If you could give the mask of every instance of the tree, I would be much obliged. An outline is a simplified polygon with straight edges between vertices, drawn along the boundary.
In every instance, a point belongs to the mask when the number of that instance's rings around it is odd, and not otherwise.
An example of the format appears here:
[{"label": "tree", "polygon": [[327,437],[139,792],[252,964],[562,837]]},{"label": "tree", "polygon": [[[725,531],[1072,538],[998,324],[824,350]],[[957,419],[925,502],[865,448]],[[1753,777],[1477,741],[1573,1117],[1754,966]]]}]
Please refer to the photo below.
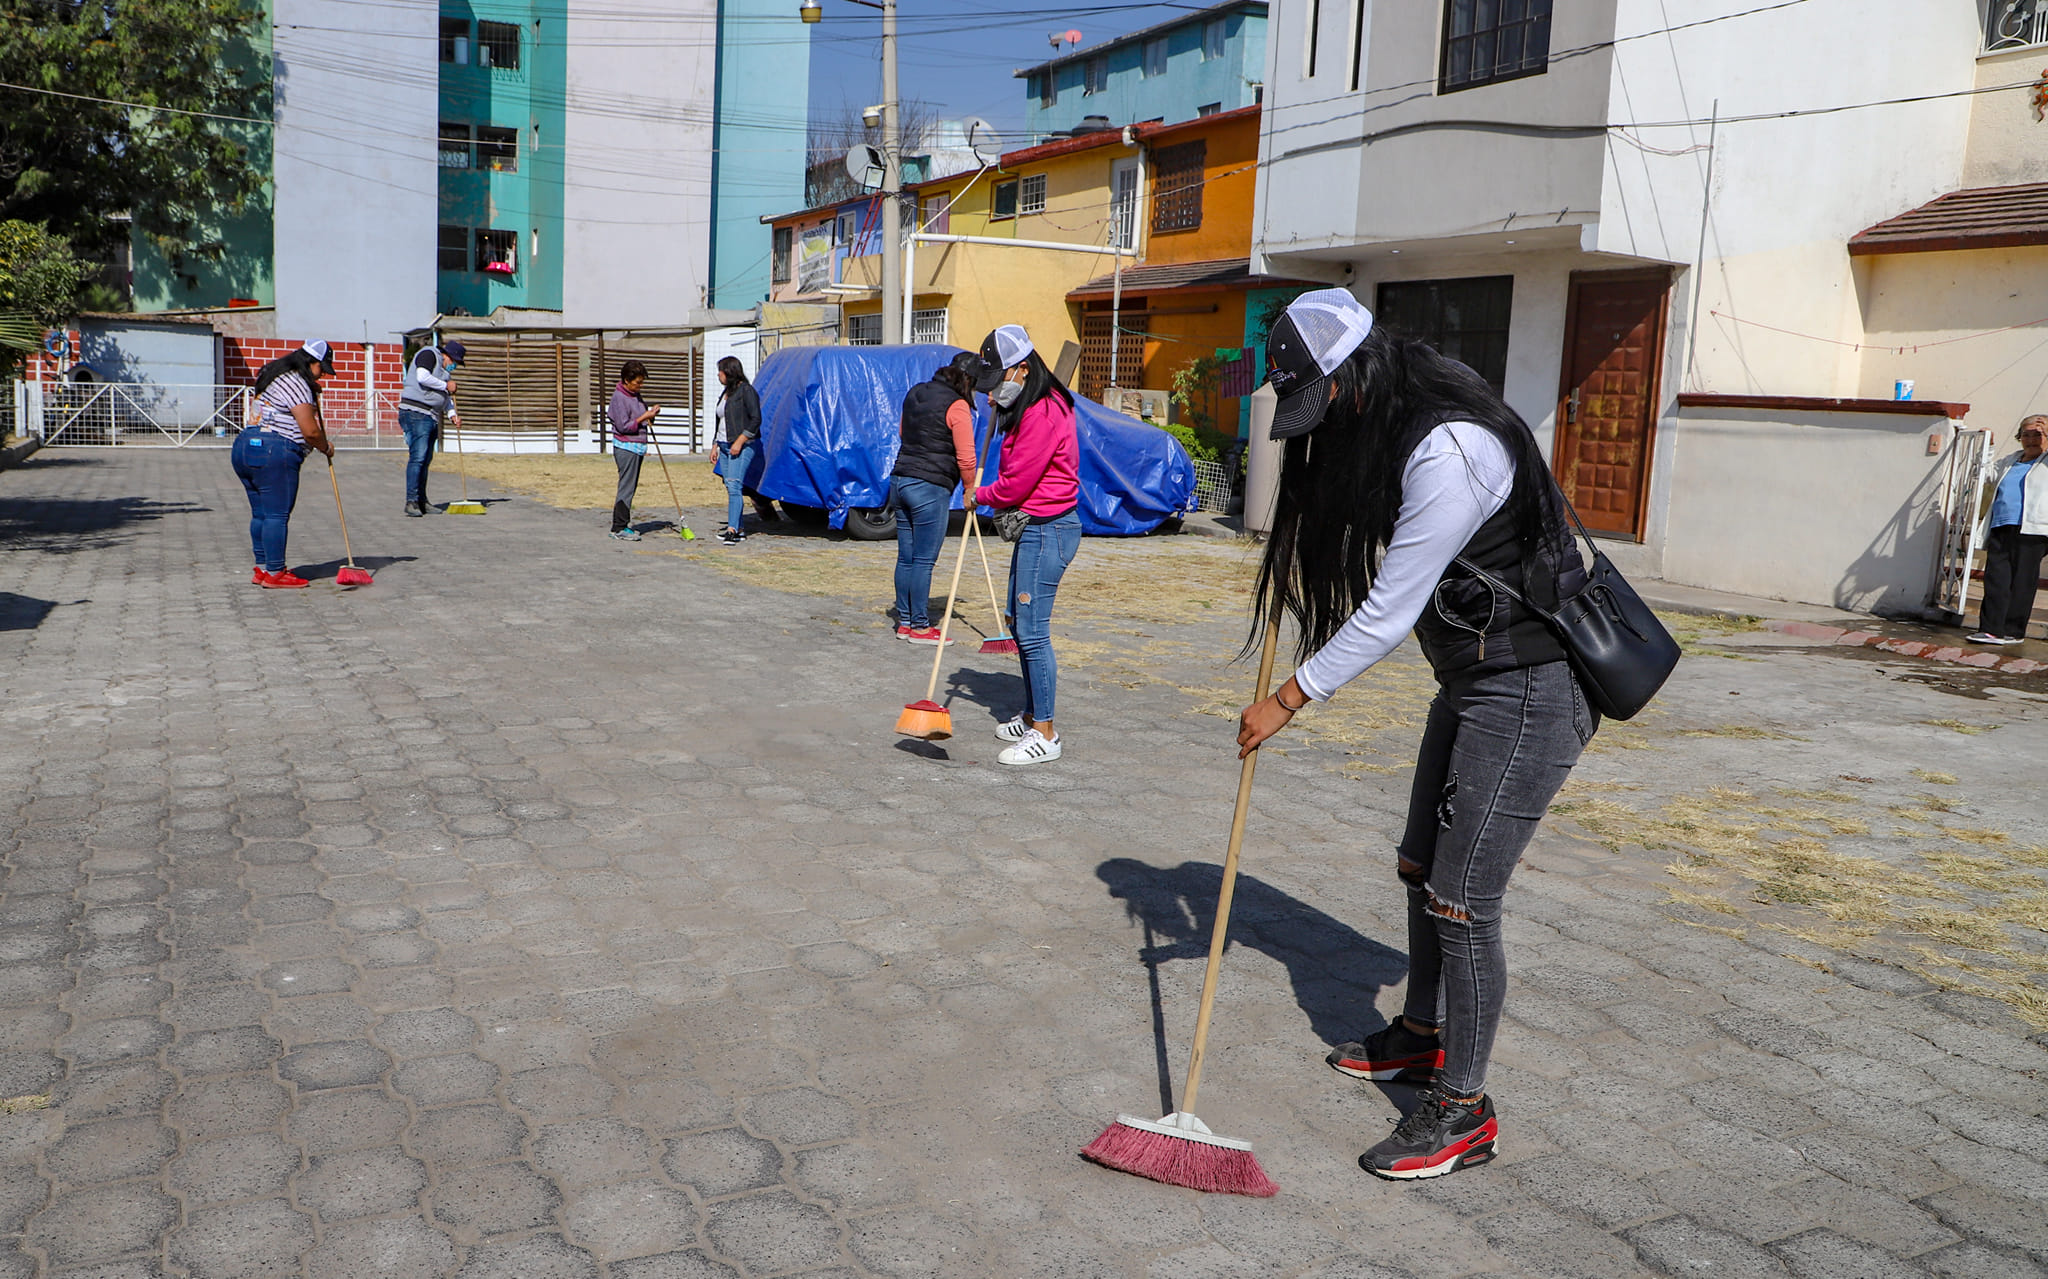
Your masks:
[{"label": "tree", "polygon": [[[860,116],[863,109],[843,100],[838,110],[813,117],[808,127],[806,173],[806,200],[808,207],[816,208],[867,195],[844,168],[846,153],[856,144],[867,143],[880,148],[881,128],[868,128]],[[905,99],[900,103],[902,149],[905,155],[919,155],[940,122],[937,108],[918,99]]]},{"label": "tree", "polygon": [[205,114],[270,119],[269,58],[257,44],[263,33],[263,8],[236,0],[0,0],[0,81],[53,92],[0,89],[0,218],[42,223],[88,255],[103,255],[129,232],[121,213],[167,257],[218,257],[223,248],[214,226],[263,189],[269,166],[253,163],[248,137],[268,145],[268,126],[202,118]]},{"label": "tree", "polygon": [[0,222],[0,375],[12,374],[24,355],[39,344],[44,326],[61,321],[72,313],[91,268],[77,259],[66,239],[50,235],[42,225],[19,221]]}]

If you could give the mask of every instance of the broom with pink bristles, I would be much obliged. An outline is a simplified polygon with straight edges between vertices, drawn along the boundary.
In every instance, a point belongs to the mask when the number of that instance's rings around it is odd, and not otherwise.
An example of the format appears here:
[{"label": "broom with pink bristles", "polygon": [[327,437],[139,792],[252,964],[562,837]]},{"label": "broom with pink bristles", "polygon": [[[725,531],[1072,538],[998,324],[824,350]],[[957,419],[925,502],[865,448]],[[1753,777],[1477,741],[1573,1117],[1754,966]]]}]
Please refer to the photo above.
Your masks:
[{"label": "broom with pink bristles", "polygon": [[[1198,1093],[1212,1011],[1225,945],[1257,753],[1255,748],[1243,760],[1188,1070],[1180,1109],[1155,1121],[1124,1114],[1080,1154],[1101,1165],[1161,1182],[1202,1191],[1270,1197],[1280,1188],[1265,1175],[1248,1142],[1214,1134],[1193,1112]],[[1278,638],[1278,617],[1269,623],[1263,644],[1255,702],[1268,697]]]}]

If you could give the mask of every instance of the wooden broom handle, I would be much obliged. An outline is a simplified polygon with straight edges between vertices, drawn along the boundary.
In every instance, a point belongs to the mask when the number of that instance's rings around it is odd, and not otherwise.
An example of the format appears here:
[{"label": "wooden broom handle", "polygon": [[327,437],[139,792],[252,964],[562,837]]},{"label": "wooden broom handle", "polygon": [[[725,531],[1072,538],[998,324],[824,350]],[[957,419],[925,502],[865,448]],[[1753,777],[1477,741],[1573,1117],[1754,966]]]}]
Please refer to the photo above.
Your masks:
[{"label": "wooden broom handle", "polygon": [[993,584],[992,571],[986,551],[985,540],[978,527],[978,517],[975,513],[971,494],[968,494],[968,523],[984,566],[985,579],[988,584],[992,607],[998,626],[1008,633],[1004,613]]},{"label": "wooden broom handle", "polygon": [[[1250,796],[1258,752],[1256,748],[1243,760],[1224,867],[1185,1087],[1179,1109],[1182,1114],[1194,1112],[1204,1060],[1205,1048],[1224,950]],[[1255,701],[1262,701],[1269,695],[1279,632],[1277,612],[1268,625],[1262,647]]]},{"label": "wooden broom handle", "polygon": [[[934,701],[948,635],[954,602],[963,570],[968,540],[967,532],[962,533],[944,614],[925,701]],[[971,525],[975,518],[974,495],[973,488],[978,488],[985,465],[986,449],[977,461],[974,486],[964,494],[966,520]],[[899,625],[907,625],[907,619],[899,618]]]},{"label": "wooden broom handle", "polygon": [[338,480],[335,475],[332,457],[328,457],[331,484],[333,488],[336,502],[338,519],[344,536],[345,554],[348,566],[353,568],[352,548],[350,545],[343,507],[338,489]]}]

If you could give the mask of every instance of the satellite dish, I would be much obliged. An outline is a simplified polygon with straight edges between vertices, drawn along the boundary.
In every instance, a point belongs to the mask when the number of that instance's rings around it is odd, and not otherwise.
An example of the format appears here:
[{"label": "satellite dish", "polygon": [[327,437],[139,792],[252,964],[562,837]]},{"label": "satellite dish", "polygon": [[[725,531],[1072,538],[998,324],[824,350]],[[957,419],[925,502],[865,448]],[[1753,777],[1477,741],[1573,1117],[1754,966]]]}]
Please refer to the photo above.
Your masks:
[{"label": "satellite dish", "polygon": [[852,146],[846,155],[845,166],[850,177],[864,190],[880,189],[885,180],[885,167],[882,154],[876,146],[863,143]]},{"label": "satellite dish", "polygon": [[977,161],[985,165],[993,165],[999,160],[1002,149],[996,131],[986,119],[978,117],[967,117],[961,124],[968,148],[975,154]]}]

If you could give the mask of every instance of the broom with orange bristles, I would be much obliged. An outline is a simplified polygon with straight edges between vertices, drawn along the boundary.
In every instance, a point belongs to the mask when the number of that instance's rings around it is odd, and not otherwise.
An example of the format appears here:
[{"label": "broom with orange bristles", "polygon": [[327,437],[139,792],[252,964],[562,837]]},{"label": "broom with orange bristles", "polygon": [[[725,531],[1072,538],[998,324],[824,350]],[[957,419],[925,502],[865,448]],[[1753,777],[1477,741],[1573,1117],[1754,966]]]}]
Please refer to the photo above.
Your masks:
[{"label": "broom with orange bristles", "polygon": [[906,705],[896,724],[896,731],[901,735],[935,741],[947,739],[952,735],[950,712],[934,700],[948,638],[948,634],[964,565],[968,536],[963,530],[935,653],[928,691],[923,699]]},{"label": "broom with orange bristles", "polygon": [[[1080,1154],[1107,1167],[1165,1183],[1202,1191],[1270,1197],[1279,1191],[1260,1166],[1248,1142],[1216,1135],[1193,1113],[1203,1069],[1205,1048],[1224,949],[1257,754],[1254,748],[1243,761],[1190,1060],[1180,1109],[1154,1122],[1125,1113]],[[1278,616],[1270,621],[1263,644],[1255,702],[1268,697],[1278,638]]]}]

